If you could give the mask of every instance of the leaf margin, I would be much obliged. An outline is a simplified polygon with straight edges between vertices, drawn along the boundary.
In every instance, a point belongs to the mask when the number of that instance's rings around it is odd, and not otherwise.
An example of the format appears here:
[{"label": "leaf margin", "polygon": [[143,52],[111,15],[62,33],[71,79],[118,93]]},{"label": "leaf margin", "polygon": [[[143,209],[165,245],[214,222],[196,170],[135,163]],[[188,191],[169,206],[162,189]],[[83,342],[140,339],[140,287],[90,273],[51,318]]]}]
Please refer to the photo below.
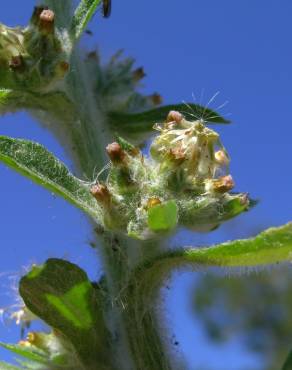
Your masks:
[{"label": "leaf margin", "polygon": [[91,18],[92,18],[97,7],[101,2],[101,0],[81,0],[79,4],[75,10],[71,23],[71,28],[70,32],[75,41],[76,40],[79,39]]},{"label": "leaf margin", "polygon": [[[28,140],[11,138],[6,136],[0,135],[0,161],[4,163],[11,168],[40,185],[55,193],[82,210],[96,220],[100,220],[100,215],[98,207],[95,203],[94,199],[91,196],[88,187],[85,186],[82,181],[71,174],[67,167],[41,144]],[[68,181],[70,181],[80,190],[80,194],[83,193],[84,199],[78,198],[68,189],[50,178],[46,178],[43,173],[39,172],[25,165],[24,160],[18,159],[6,150],[8,147],[13,152],[13,146],[23,151],[23,155],[28,155],[29,152],[40,153],[44,156],[47,156],[54,166],[60,170],[58,171],[63,171]],[[85,197],[86,192],[88,192],[88,197]],[[40,166],[45,163],[37,163]]]}]

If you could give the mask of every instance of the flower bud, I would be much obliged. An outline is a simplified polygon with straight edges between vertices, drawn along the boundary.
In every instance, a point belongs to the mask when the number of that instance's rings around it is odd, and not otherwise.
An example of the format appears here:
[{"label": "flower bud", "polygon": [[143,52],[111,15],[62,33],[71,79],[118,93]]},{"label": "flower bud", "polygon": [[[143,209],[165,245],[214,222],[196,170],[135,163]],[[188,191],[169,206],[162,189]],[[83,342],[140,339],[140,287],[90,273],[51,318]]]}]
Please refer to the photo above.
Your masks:
[{"label": "flower bud", "polygon": [[27,341],[32,344],[35,344],[37,339],[37,333],[33,332],[29,332],[27,336]]},{"label": "flower bud", "polygon": [[34,9],[30,22],[34,25],[37,26],[39,23],[40,16],[43,11],[43,10],[47,10],[49,9],[48,6],[35,6]]},{"label": "flower bud", "polygon": [[170,111],[168,114],[167,118],[167,122],[175,122],[179,124],[183,119],[184,118],[182,114],[180,112],[176,111]]},{"label": "flower bud", "polygon": [[160,199],[156,197],[151,197],[153,198],[149,198],[147,202],[147,209],[151,208],[157,205],[161,204],[161,200]]},{"label": "flower bud", "polygon": [[[248,206],[252,203],[251,202],[249,198],[247,193],[242,193],[244,194],[241,194],[240,200],[240,204],[244,206]],[[257,203],[256,201],[253,201],[254,204],[253,205]]]},{"label": "flower bud", "polygon": [[208,193],[209,192],[225,193],[231,190],[235,185],[233,179],[231,175],[226,175],[228,176],[224,176],[217,179],[206,180],[205,185],[205,189]]},{"label": "flower bud", "polygon": [[123,162],[125,158],[125,153],[123,149],[121,147],[119,143],[115,142],[111,143],[112,144],[107,145],[106,150],[109,157],[112,163],[117,164],[119,164]]},{"label": "flower bud", "polygon": [[12,56],[10,61],[9,64],[10,69],[16,71],[20,71],[20,72],[24,70],[24,61],[22,56],[20,55],[16,55],[18,56]]},{"label": "flower bud", "polygon": [[134,82],[138,82],[143,79],[146,75],[144,71],[143,67],[140,67],[135,70],[134,70],[132,75],[133,77]]},{"label": "flower bud", "polygon": [[97,201],[99,203],[104,206],[108,207],[110,205],[111,199],[111,195],[108,189],[105,185],[100,184],[96,184],[91,187],[90,191],[93,196]]},{"label": "flower bud", "polygon": [[158,105],[162,104],[163,101],[161,95],[157,93],[155,93],[149,96],[149,97],[151,101],[154,105]]},{"label": "flower bud", "polygon": [[94,51],[91,51],[86,54],[86,56],[88,60],[92,60],[99,61],[99,58],[97,53],[94,49]]},{"label": "flower bud", "polygon": [[225,152],[222,150],[218,150],[218,151],[214,153],[214,157],[216,161],[219,165],[228,165],[229,163],[229,159]]},{"label": "flower bud", "polygon": [[186,158],[186,156],[183,148],[181,147],[177,147],[173,149],[170,149],[169,154],[170,159],[171,159],[179,163],[183,162]]},{"label": "flower bud", "polygon": [[30,343],[32,345],[44,350],[46,350],[48,346],[51,341],[51,336],[53,335],[43,333],[41,332],[29,332],[27,335],[26,342]]},{"label": "flower bud", "polygon": [[55,70],[56,77],[61,78],[63,78],[69,70],[70,66],[70,64],[69,63],[65,61],[62,61],[58,63]]},{"label": "flower bud", "polygon": [[43,9],[39,16],[39,30],[45,33],[50,34],[48,33],[53,33],[54,29],[54,23],[55,15],[53,11],[49,9]]}]

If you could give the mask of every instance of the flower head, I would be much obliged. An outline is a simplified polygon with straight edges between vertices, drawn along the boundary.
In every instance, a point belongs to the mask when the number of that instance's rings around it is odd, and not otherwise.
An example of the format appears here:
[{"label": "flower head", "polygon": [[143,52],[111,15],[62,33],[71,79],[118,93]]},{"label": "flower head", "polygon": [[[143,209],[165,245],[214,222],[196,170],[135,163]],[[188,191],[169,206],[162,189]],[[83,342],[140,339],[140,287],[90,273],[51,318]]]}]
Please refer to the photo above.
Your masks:
[{"label": "flower head", "polygon": [[175,226],[180,225],[196,230],[210,230],[224,221],[237,215],[248,208],[249,202],[248,197],[244,194],[229,194],[235,185],[233,179],[229,172],[229,156],[222,144],[218,133],[207,127],[202,120],[190,121],[186,120],[180,112],[170,111],[164,123],[154,125],[159,134],[152,142],[150,149],[151,158],[145,158],[138,150],[121,138],[116,142],[108,145],[106,149],[111,161],[110,171],[105,184],[96,184],[91,188],[91,192],[103,209],[104,223],[107,228],[124,232],[133,237],[144,239],[158,237],[162,234],[173,230]]}]

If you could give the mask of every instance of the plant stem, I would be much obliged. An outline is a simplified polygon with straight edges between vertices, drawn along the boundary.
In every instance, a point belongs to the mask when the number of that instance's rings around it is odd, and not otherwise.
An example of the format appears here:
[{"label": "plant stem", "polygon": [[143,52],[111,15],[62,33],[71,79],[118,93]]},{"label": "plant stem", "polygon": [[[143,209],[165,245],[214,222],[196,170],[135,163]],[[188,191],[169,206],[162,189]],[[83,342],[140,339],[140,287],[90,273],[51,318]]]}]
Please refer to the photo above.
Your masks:
[{"label": "plant stem", "polygon": [[[135,281],[129,281],[136,266],[140,264],[146,254],[148,258],[157,254],[157,249],[158,245],[147,242],[135,241],[115,235],[111,235],[111,241],[108,239],[104,244],[104,249],[105,263],[109,285],[111,290],[110,294],[112,301],[111,311],[110,315],[118,332],[116,344],[115,354],[118,358],[117,369],[167,370],[171,368],[167,361],[159,335],[154,306],[154,302],[143,300],[138,287],[139,283]],[[124,360],[127,355],[129,360],[123,364],[120,360],[120,354]]]},{"label": "plant stem", "polygon": [[[111,334],[112,352],[112,369],[119,370],[169,370],[159,338],[151,304],[146,308],[135,293],[135,285],[128,282],[132,271],[147,258],[158,253],[160,247],[159,243],[154,244],[133,240],[119,234],[114,234],[103,231],[102,235],[97,235],[102,254],[106,284],[104,291],[105,302],[103,306],[106,323]],[[70,61],[70,71],[59,92],[52,93],[27,99],[27,109],[41,121],[50,127],[67,150],[80,177],[88,181],[93,181],[96,175],[96,170],[101,170],[108,161],[105,152],[105,146],[110,142],[112,137],[103,107],[99,106],[98,95],[91,83],[92,76],[86,65],[84,58],[76,47]],[[71,0],[43,0],[57,15],[57,21],[60,27],[67,28],[70,17]],[[133,292],[134,297],[130,297]]]},{"label": "plant stem", "polygon": [[[139,301],[128,301],[128,294],[132,288],[128,287],[130,272],[147,257],[155,255],[160,248],[159,243],[155,244],[137,241],[117,234],[105,233],[97,239],[102,246],[102,255],[107,287],[107,294],[104,314],[111,334],[111,338],[114,363],[113,368],[120,370],[158,370],[169,369],[165,360],[153,316],[152,307],[145,313],[145,309]],[[38,111],[33,111],[44,121],[50,121],[60,139],[69,150],[76,169],[83,178],[93,180],[96,169],[101,169],[107,162],[104,149],[107,143],[112,139],[107,126],[106,118],[97,105],[92,92],[89,88],[88,77],[84,64],[77,52],[73,56],[71,63],[73,72],[66,82],[66,93],[55,107],[47,101],[47,106],[43,105],[42,109],[47,109],[47,115]],[[58,108],[61,104],[67,113]],[[51,122],[53,118],[56,122]],[[58,128],[62,126],[62,131]]]}]

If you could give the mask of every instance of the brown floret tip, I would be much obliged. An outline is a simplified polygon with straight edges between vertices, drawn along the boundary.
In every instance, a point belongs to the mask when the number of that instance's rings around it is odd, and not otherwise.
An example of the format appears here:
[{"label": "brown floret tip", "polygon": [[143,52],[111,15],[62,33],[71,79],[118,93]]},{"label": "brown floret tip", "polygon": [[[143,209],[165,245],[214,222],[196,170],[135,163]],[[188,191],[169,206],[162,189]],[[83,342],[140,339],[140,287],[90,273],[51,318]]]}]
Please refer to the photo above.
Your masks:
[{"label": "brown floret tip", "polygon": [[179,124],[182,120],[183,119],[183,115],[180,112],[176,111],[170,111],[168,114],[167,118],[167,122],[175,122]]},{"label": "brown floret tip", "polygon": [[39,27],[40,31],[43,31],[47,33],[52,33],[54,29],[54,24],[55,14],[52,10],[48,9],[44,9],[40,14],[39,19]]},{"label": "brown floret tip", "polygon": [[155,93],[151,95],[150,98],[152,102],[154,105],[158,105],[162,104],[163,100],[160,94],[156,93]]},{"label": "brown floret tip", "polygon": [[133,71],[133,78],[134,82],[138,82],[146,76],[145,72],[144,71],[143,67],[141,67],[137,68],[137,69]]},{"label": "brown floret tip", "polygon": [[107,153],[109,157],[113,163],[122,163],[125,157],[125,152],[117,142],[112,142],[114,143],[109,144],[106,148]]},{"label": "brown floret tip", "polygon": [[53,11],[49,9],[46,9],[42,10],[42,11],[40,15],[40,19],[41,21],[50,22],[50,23],[54,22],[55,15]]},{"label": "brown floret tip", "polygon": [[215,191],[221,193],[225,193],[231,190],[235,185],[234,181],[231,175],[227,175],[219,178],[218,179],[213,181],[214,192]]},{"label": "brown floret tip", "polygon": [[110,202],[111,198],[110,192],[106,186],[101,184],[96,184],[91,187],[90,191],[94,198],[100,203],[106,206],[108,206]]},{"label": "brown floret tip", "polygon": [[20,55],[16,56],[12,56],[11,61],[10,59],[9,67],[13,70],[18,71],[22,71],[24,67],[24,64],[23,57]]}]

